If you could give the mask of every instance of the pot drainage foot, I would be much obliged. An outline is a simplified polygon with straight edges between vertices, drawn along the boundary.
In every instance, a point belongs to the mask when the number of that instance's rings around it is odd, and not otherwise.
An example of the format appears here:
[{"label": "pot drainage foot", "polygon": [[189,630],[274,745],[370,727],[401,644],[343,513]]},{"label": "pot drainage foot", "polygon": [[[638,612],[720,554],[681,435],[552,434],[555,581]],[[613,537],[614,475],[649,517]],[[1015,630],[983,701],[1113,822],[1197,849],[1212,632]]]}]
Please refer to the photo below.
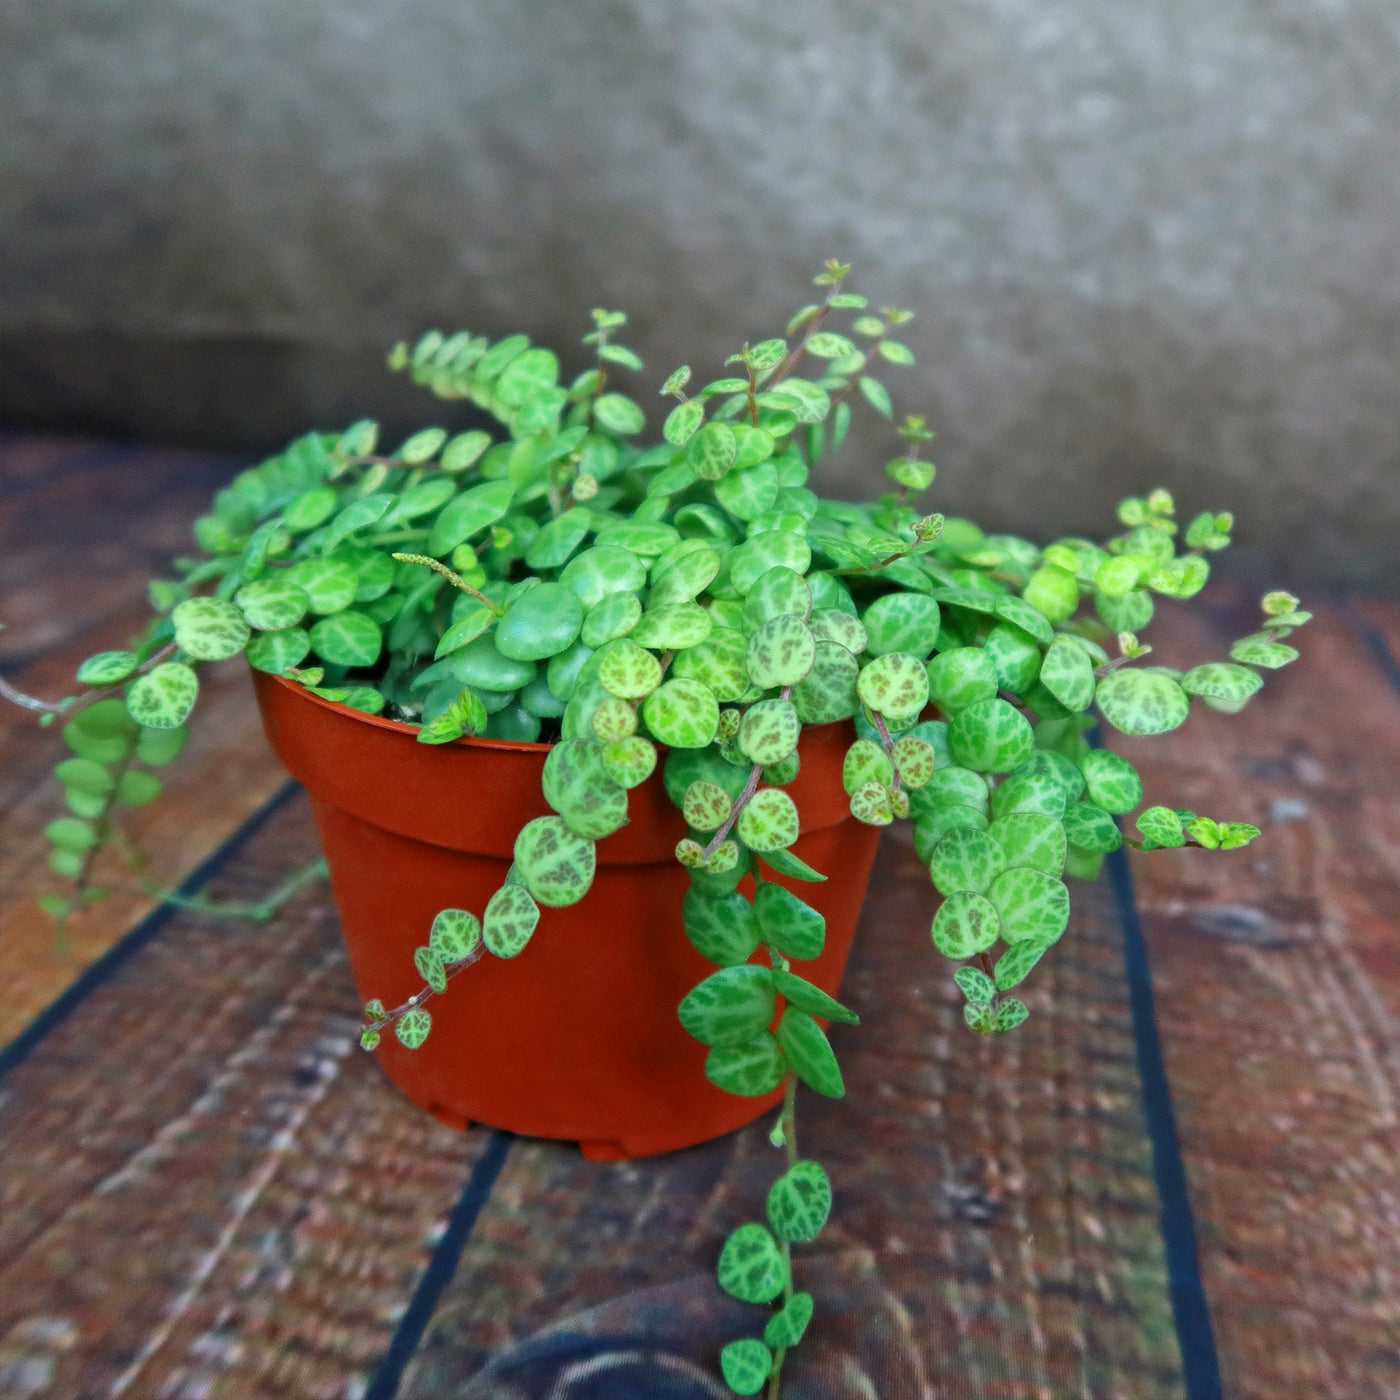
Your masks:
[{"label": "pot drainage foot", "polygon": [[429,1112],[436,1118],[447,1126],[455,1130],[464,1132],[472,1128],[472,1121],[453,1109],[435,1102],[428,1105]]},{"label": "pot drainage foot", "polygon": [[580,1151],[586,1160],[602,1162],[628,1160],[637,1154],[630,1151],[619,1142],[611,1140],[579,1140]]}]

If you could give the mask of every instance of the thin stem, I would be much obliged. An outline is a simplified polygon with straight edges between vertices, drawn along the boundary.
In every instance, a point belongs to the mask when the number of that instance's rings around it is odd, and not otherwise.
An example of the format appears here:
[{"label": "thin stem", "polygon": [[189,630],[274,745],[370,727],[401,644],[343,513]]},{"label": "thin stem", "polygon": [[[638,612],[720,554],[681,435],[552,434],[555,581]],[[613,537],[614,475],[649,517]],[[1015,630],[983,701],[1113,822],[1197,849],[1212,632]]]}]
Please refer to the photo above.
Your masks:
[{"label": "thin stem", "polygon": [[883,716],[877,711],[872,711],[875,725],[880,737],[882,745],[891,762],[892,768],[892,789],[897,792],[900,788],[900,776],[898,766],[894,757],[894,745]]},{"label": "thin stem", "polygon": [[[750,772],[744,788],[734,803],[728,818],[713,835],[703,854],[705,859],[709,859],[718,848],[733,827],[743,809],[756,792],[761,776],[763,765],[755,763]],[[787,685],[782,688],[779,698],[783,700],[790,700],[793,685]],[[674,653],[666,653],[663,663],[663,674]]]},{"label": "thin stem", "polygon": [[19,690],[0,677],[0,696],[24,708],[43,713],[72,715],[77,713],[95,703],[116,693],[133,678],[147,673],[177,650],[178,643],[171,641],[134,670],[130,675],[115,683],[94,689],[58,702],[46,702]]},{"label": "thin stem", "polygon": [[209,898],[201,893],[185,896],[174,890],[165,890],[151,882],[137,877],[140,893],[174,907],[222,917],[247,918],[257,921],[266,921],[301,888],[315,880],[329,876],[325,859],[318,859],[292,872],[262,900],[252,903],[223,902]]},{"label": "thin stem", "polygon": [[754,763],[744,788],[734,803],[728,817],[715,832],[703,853],[704,859],[708,860],[715,852],[733,827],[741,812],[758,788],[763,765]]},{"label": "thin stem", "polygon": [[[425,985],[421,990],[396,1007],[386,1012],[383,1018],[367,1019],[364,1029],[377,1031],[391,1023],[407,1012],[420,1006],[437,994],[431,987]],[[449,981],[460,972],[474,963],[482,957],[485,951],[484,943],[479,943],[466,957],[446,970],[446,976]]]}]

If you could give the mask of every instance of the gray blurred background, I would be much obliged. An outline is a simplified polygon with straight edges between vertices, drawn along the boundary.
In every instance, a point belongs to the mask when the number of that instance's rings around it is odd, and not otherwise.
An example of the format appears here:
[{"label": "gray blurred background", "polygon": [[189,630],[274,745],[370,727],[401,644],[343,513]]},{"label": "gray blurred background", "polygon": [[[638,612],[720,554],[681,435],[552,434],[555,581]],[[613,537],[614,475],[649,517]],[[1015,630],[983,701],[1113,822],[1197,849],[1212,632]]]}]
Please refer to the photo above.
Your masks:
[{"label": "gray blurred background", "polygon": [[[578,339],[595,304],[625,309],[647,370],[627,384],[660,425],[659,380],[683,359],[705,378],[739,342],[775,333],[830,255],[857,263],[852,289],[920,312],[908,333],[919,367],[889,375],[899,409],[929,414],[941,473],[929,505],[1036,535],[1107,528],[1117,496],[1162,483],[1186,510],[1229,506],[1240,518],[1232,572],[1293,584],[1400,592],[1400,9],[1393,0],[767,0],[11,0],[0,9],[3,414],[10,425],[76,427],[247,451],[372,413],[399,427],[460,417],[382,370],[388,344],[432,326],[499,334],[522,328],[582,368]],[[818,484],[842,495],[872,493],[892,445],[868,421]]]}]

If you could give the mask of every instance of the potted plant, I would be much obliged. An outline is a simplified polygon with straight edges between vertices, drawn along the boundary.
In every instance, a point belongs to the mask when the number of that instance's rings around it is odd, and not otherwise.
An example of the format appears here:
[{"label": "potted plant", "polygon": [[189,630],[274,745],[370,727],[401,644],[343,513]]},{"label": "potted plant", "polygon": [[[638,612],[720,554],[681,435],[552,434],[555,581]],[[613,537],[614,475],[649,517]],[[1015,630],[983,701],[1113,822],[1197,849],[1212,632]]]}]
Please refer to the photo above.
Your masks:
[{"label": "potted plant", "polygon": [[1071,537],[1042,547],[915,507],[934,479],[923,418],[905,418],[884,496],[863,505],[819,498],[808,475],[846,436],[854,403],[894,418],[878,369],[914,360],[896,333],[910,313],[869,309],[831,262],[783,336],[746,345],[699,389],[684,366],[661,386],[670,404],[658,440],[644,438],[645,414],[611,379],[641,362],[615,338],[626,317],[594,311],[593,365],[565,384],[555,355],[527,340],[431,332],[389,359],[444,401],[470,400],[497,429],[428,427],[383,453],[374,422],[307,436],[232,481],[194,528],[202,552],[150,587],[156,618],[131,649],[89,657],[77,673],[87,692],[53,704],[6,692],[56,719],[75,754],[57,767],[73,814],[51,824],[52,864],[75,888],[44,903],[61,922],[90,898],[93,853],[117,837],[117,810],[153,799],[199,694],[198,665],[246,655],[272,743],[311,793],[365,1006],[362,1041],[419,1102],[447,1118],[579,1139],[595,1157],[654,1151],[715,1135],[781,1103],[771,1140],[786,1154],[763,1216],[732,1233],[717,1260],[721,1287],[766,1311],[719,1359],[734,1392],[778,1394],[784,1358],[809,1325],[813,1298],[795,1287],[791,1245],[816,1237],[832,1204],[827,1173],[797,1150],[795,1089],[844,1093],[826,1025],[858,1019],[838,1000],[840,975],[880,827],[907,817],[938,896],[930,938],[953,963],[971,1033],[1005,1033],[1028,1015],[1014,991],[1067,928],[1070,878],[1090,879],[1117,846],[1238,848],[1256,827],[1152,805],[1125,836],[1119,824],[1144,798],[1132,764],[1090,741],[1091,711],[1127,735],[1155,735],[1182,724],[1193,702],[1237,711],[1294,652],[1283,639],[1309,617],[1287,593],[1267,594],[1259,631],[1184,673],[1145,663],[1154,596],[1193,597],[1232,530],[1229,516],[1208,511],[1180,530],[1165,490],[1122,503],[1120,531],[1102,543]]}]

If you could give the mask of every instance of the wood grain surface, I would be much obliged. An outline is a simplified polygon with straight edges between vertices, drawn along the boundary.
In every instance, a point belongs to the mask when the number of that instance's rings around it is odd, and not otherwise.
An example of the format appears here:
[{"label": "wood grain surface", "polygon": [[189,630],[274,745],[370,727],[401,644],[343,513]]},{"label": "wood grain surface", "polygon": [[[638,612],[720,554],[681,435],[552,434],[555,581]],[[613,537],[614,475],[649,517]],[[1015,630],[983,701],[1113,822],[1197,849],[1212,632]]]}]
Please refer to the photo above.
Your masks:
[{"label": "wood grain surface", "polygon": [[[762,1320],[715,1289],[712,1266],[727,1229],[758,1216],[777,1161],[764,1125],[664,1159],[593,1165],[568,1144],[511,1141],[498,1177],[472,1178],[502,1140],[450,1132],[406,1103],[353,1043],[356,1002],[325,886],[308,888],[265,925],[177,913],[138,947],[119,943],[151,905],[121,894],[83,917],[60,952],[32,901],[49,883],[40,828],[62,809],[48,769],[64,752],[57,734],[7,706],[0,713],[0,1041],[14,1037],[113,945],[136,950],[57,1018],[0,1082],[0,1395],[56,1400],[103,1396],[462,1400],[672,1400],[723,1395],[714,1378],[717,1347]],[[1221,1386],[1229,1400],[1397,1400],[1400,1384],[1400,607],[1356,600],[1324,603],[1298,640],[1304,655],[1235,717],[1198,709],[1182,730],[1151,742],[1110,738],[1142,768],[1150,800],[1259,824],[1264,836],[1244,853],[1149,852],[1132,865]],[[803,1093],[800,1146],[832,1169],[837,1212],[818,1245],[798,1249],[798,1279],[818,1296],[818,1330],[791,1363],[789,1400],[1152,1400],[1189,1394],[1162,1242],[1174,1207],[1160,1195],[1153,1132],[1124,970],[1123,916],[1105,887],[1076,886],[1072,929],[1027,983],[1032,1019],[1013,1036],[982,1039],[962,1029],[959,996],[927,936],[934,899],[905,836],[884,840],[844,991],[864,1023],[834,1032],[851,1092],[840,1104]],[[143,587],[187,541],[189,522],[236,463],[93,441],[0,436],[0,668],[14,684],[45,697],[65,693],[83,656],[122,643],[144,620]],[[196,740],[169,774],[169,799],[133,817],[173,883],[219,848],[285,781],[261,740],[246,678],[233,666],[207,669]],[[1149,637],[1165,665],[1217,659],[1256,622],[1256,602],[1214,585],[1190,610],[1165,606]],[[214,888],[252,898],[317,850],[306,802],[283,803],[223,864]],[[480,1215],[460,1216],[479,1184]]]}]

